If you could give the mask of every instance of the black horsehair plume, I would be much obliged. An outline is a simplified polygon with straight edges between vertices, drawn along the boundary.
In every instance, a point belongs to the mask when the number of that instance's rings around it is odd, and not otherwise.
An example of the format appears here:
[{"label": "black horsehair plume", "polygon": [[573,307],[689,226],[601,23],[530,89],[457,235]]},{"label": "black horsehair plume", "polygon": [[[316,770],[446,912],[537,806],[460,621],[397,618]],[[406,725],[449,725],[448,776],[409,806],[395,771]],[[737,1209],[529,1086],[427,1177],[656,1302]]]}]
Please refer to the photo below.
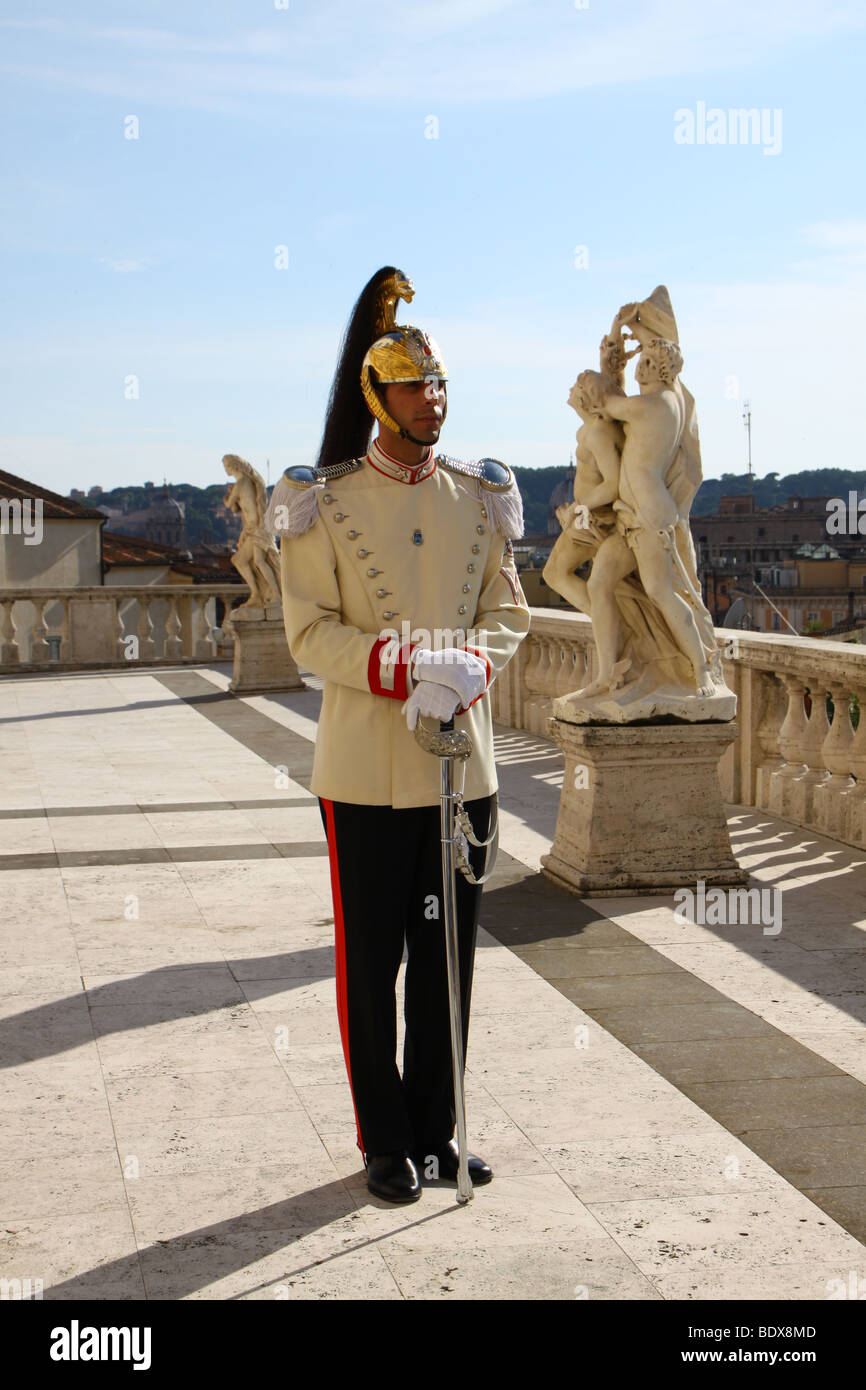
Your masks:
[{"label": "black horsehair plume", "polygon": [[378,336],[386,330],[388,309],[392,306],[394,277],[405,280],[402,272],[393,266],[385,266],[378,270],[364,287],[354,307],[346,328],[330,393],[320,448],[315,467],[323,468],[366,453],[369,448],[374,419],[364,399],[360,383],[362,362],[367,351]]}]

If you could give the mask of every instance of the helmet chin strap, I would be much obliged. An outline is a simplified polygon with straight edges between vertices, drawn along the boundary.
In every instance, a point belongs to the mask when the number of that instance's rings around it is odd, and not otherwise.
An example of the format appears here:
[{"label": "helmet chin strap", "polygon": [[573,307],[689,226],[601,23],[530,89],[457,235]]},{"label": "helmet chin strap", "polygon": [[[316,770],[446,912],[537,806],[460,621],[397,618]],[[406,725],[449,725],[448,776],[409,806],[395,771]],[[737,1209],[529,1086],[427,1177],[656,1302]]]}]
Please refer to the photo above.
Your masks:
[{"label": "helmet chin strap", "polygon": [[418,439],[414,436],[406,429],[401,427],[399,431],[399,437],[407,439],[419,446],[424,447],[432,447],[433,442],[429,441],[423,441]]},{"label": "helmet chin strap", "polygon": [[[399,437],[407,439],[419,446],[424,447],[431,447],[438,442],[438,435],[436,441],[421,441],[411,434],[407,428],[399,427]],[[441,424],[444,426],[447,409],[443,416]]]}]

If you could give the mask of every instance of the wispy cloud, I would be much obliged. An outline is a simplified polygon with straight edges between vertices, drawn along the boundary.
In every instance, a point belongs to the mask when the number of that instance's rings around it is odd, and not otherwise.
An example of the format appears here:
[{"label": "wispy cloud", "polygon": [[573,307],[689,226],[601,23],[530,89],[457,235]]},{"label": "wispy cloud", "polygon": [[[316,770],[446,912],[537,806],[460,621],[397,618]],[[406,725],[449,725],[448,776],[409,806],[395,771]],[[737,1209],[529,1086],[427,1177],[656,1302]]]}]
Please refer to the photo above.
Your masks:
[{"label": "wispy cloud", "polygon": [[579,10],[555,0],[440,0],[434,5],[376,9],[334,0],[304,12],[275,10],[268,26],[226,33],[117,25],[98,27],[79,22],[5,22],[22,40],[31,32],[40,53],[20,42],[19,55],[3,65],[4,72],[26,82],[62,85],[166,105],[235,110],[243,100],[299,96],[372,101],[429,100],[459,104],[524,100],[593,87],[748,68],[791,47],[866,28],[863,6],[843,0],[824,9],[807,0],[730,1],[723,6],[694,5],[691,0],[658,0],[650,6],[631,0],[617,6]]}]

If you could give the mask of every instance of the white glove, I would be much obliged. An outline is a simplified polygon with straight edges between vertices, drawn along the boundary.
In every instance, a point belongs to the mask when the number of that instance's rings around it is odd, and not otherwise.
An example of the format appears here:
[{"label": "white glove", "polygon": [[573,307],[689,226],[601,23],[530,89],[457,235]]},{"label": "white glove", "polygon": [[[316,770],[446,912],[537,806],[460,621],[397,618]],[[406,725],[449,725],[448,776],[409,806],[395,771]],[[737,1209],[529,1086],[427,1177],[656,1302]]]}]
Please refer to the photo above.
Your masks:
[{"label": "white glove", "polygon": [[421,648],[413,656],[412,669],[413,678],[422,682],[431,682],[445,686],[456,693],[463,708],[467,708],[487,687],[487,663],[473,653],[456,648],[447,648],[437,651]]},{"label": "white glove", "polygon": [[451,719],[460,703],[459,695],[445,686],[424,680],[419,682],[401,708],[401,713],[406,714],[409,731],[414,731],[420,716],[435,718],[443,722]]}]

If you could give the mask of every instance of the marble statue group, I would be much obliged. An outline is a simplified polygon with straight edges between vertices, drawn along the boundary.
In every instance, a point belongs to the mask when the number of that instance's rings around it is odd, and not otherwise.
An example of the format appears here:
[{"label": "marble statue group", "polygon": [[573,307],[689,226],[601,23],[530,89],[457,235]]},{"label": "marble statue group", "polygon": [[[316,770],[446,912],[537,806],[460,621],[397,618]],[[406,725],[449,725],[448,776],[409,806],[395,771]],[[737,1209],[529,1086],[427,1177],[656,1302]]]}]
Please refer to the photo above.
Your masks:
[{"label": "marble statue group", "polygon": [[[731,720],[737,702],[723,682],[711,617],[702,600],[688,514],[702,477],[695,400],[679,378],[684,363],[668,291],[660,285],[646,301],[623,305],[601,343],[599,369],[580,372],[567,400],[583,421],[578,432],[573,502],[556,512],[563,528],[543,572],[546,583],[591,618],[597,653],[597,674],[586,686],[553,702],[555,716],[569,722],[629,722],[667,718],[691,721]],[[635,355],[638,394],[625,393],[625,365]]]}]

